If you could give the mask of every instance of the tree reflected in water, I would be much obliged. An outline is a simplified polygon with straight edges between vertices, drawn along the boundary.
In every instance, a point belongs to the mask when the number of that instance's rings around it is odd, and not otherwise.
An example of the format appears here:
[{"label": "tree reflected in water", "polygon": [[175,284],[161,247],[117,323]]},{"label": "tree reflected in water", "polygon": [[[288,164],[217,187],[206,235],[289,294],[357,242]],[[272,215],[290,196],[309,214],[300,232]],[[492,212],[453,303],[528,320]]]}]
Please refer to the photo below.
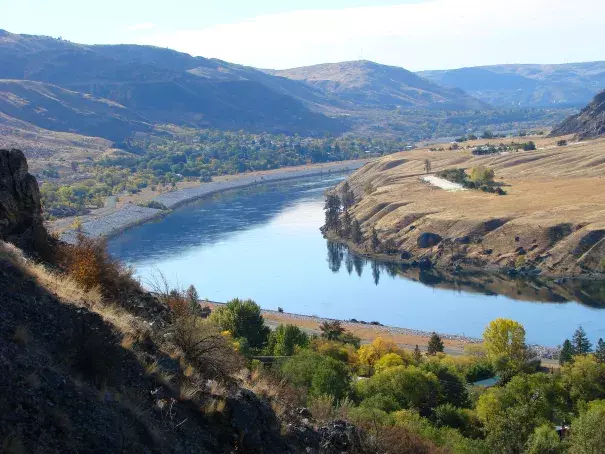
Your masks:
[{"label": "tree reflected in water", "polygon": [[475,293],[490,296],[503,295],[513,299],[536,302],[552,302],[563,303],[575,301],[592,307],[605,308],[605,282],[576,279],[551,279],[536,277],[511,276],[503,273],[492,273],[430,269],[421,269],[391,262],[385,262],[369,259],[353,252],[347,246],[327,241],[328,263],[331,270],[335,273],[340,272],[343,261],[348,275],[354,270],[360,278],[363,273],[363,269],[369,264],[371,269],[373,282],[377,287],[381,280],[381,274],[385,273],[392,279],[408,279],[431,287],[451,290],[460,292]]}]

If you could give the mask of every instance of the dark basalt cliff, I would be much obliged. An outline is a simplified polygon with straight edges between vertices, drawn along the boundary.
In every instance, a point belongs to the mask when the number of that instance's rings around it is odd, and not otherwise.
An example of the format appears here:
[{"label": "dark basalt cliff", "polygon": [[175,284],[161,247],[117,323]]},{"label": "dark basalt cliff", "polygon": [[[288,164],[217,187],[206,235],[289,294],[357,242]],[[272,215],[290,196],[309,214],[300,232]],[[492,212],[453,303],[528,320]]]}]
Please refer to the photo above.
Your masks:
[{"label": "dark basalt cliff", "polygon": [[36,179],[28,172],[28,165],[24,154],[19,150],[0,150],[0,240],[8,241],[17,245],[25,250],[31,250],[37,242],[46,237],[46,232],[43,226],[39,189]]},{"label": "dark basalt cliff", "polygon": [[594,97],[592,102],[579,113],[568,118],[560,125],[551,132],[550,137],[573,134],[579,140],[593,139],[605,135],[605,90]]}]

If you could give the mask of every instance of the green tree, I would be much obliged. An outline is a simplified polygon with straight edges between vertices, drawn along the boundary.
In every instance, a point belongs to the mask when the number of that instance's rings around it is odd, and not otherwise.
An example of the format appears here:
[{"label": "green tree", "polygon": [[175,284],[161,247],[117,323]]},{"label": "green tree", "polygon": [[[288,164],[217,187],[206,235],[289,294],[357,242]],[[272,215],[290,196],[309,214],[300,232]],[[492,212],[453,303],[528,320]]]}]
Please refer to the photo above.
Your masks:
[{"label": "green tree", "polygon": [[519,369],[523,364],[526,358],[527,348],[525,342],[525,328],[519,323],[509,319],[499,318],[490,322],[483,334],[484,343],[489,359],[493,361],[497,361],[502,357],[508,358],[513,368]]},{"label": "green tree", "polygon": [[494,178],[495,174],[493,170],[487,167],[480,165],[481,166],[472,167],[470,177],[473,182],[478,185],[490,184],[493,183]]},{"label": "green tree", "polygon": [[339,217],[341,209],[341,203],[340,199],[337,195],[333,194],[328,194],[324,208],[325,214],[325,228],[329,230],[333,230],[338,229],[339,225]]},{"label": "green tree", "polygon": [[528,440],[526,454],[560,454],[564,452],[563,446],[559,436],[551,424],[546,424],[536,428]]},{"label": "green tree", "polygon": [[353,192],[348,182],[349,181],[345,181],[341,189],[341,198],[343,210],[346,212],[354,205],[355,201],[355,197]]},{"label": "green tree", "polygon": [[598,363],[605,363],[605,340],[604,342],[602,338],[599,338],[595,352],[595,357]]},{"label": "green tree", "polygon": [[439,399],[439,403],[449,403],[457,407],[469,407],[469,399],[465,380],[456,370],[453,366],[449,366],[441,362],[433,360],[429,360],[421,365],[421,369],[431,373],[435,375],[440,382]]},{"label": "green tree", "polygon": [[425,416],[429,415],[438,402],[439,384],[437,377],[433,374],[422,370],[415,366],[399,366],[389,368],[380,373],[373,376],[369,379],[357,382],[357,393],[361,399],[365,399],[379,394],[393,399],[399,407],[404,408],[415,409]]},{"label": "green tree", "polygon": [[485,427],[490,452],[497,453],[522,453],[528,440],[536,428],[557,419],[557,415],[565,408],[565,404],[562,391],[553,376],[549,374],[538,373],[529,375],[521,374],[516,376],[504,387],[497,387],[491,388],[479,397],[476,407],[477,415]]},{"label": "green tree", "polygon": [[429,340],[428,344],[427,353],[430,355],[435,355],[436,353],[443,352],[444,350],[444,345],[440,337],[434,332],[433,332]]},{"label": "green tree", "polygon": [[336,320],[332,321],[324,321],[320,326],[321,336],[329,340],[338,340],[345,333],[345,329],[341,325],[340,321]]},{"label": "green tree", "polygon": [[340,229],[342,237],[347,238],[351,237],[352,225],[352,218],[349,211],[344,211],[341,222],[341,229]]},{"label": "green tree", "polygon": [[376,373],[382,372],[390,368],[399,366],[403,366],[404,364],[403,358],[399,355],[395,353],[388,353],[382,357],[375,363],[375,367]]},{"label": "green tree", "polygon": [[423,357],[418,345],[416,345],[414,350],[413,351],[413,359],[416,364],[420,364],[422,361]]},{"label": "green tree", "polygon": [[431,162],[427,157],[424,162],[424,167],[425,173],[427,173],[431,172]]},{"label": "green tree", "polygon": [[363,235],[361,231],[360,223],[357,219],[353,219],[351,226],[351,234],[350,232],[351,240],[356,244],[360,244],[363,240]]},{"label": "green tree", "polygon": [[188,302],[192,311],[197,311],[199,308],[199,296],[195,286],[192,285],[191,284],[187,290],[185,295]]},{"label": "green tree", "polygon": [[585,331],[581,325],[575,332],[572,338],[572,343],[574,350],[574,355],[586,355],[592,351],[592,345],[587,336]]},{"label": "green tree", "polygon": [[587,409],[581,412],[578,418],[573,421],[571,425],[570,447],[569,454],[599,454],[605,452],[605,401],[601,400],[597,400],[589,403]]},{"label": "green tree", "polygon": [[526,151],[531,151],[536,150],[536,146],[534,142],[533,141],[529,141],[523,144],[523,150]]},{"label": "green tree", "polygon": [[219,326],[222,330],[229,331],[234,338],[245,338],[250,348],[257,349],[261,348],[265,345],[270,332],[269,328],[265,326],[260,306],[251,300],[241,300],[237,298],[230,301],[226,304],[214,310],[211,316],[211,320]]},{"label": "green tree", "polygon": [[378,237],[377,231],[375,227],[375,226],[372,227],[371,236],[371,242],[372,250],[376,252],[377,251],[379,250],[380,246],[380,240]]},{"label": "green tree", "polygon": [[573,361],[573,357],[574,351],[573,347],[571,343],[568,339],[566,339],[563,344],[563,345],[559,354],[559,364],[562,365],[569,363]]},{"label": "green tree", "polygon": [[280,324],[275,330],[270,333],[267,344],[267,354],[275,356],[290,356],[294,354],[297,348],[306,348],[309,343],[309,336],[298,327],[290,324],[286,325]]},{"label": "green tree", "polygon": [[294,387],[308,389],[310,395],[318,397],[320,396],[329,395],[337,399],[341,399],[347,395],[350,388],[351,381],[348,369],[344,363],[333,358],[308,350],[302,350],[302,351],[287,359],[282,365],[280,369],[283,378]]},{"label": "green tree", "polygon": [[562,383],[568,391],[571,398],[574,403],[581,401],[587,402],[592,400],[605,398],[605,364],[599,363],[593,355],[580,355],[575,357],[573,362],[566,365],[562,370]]}]

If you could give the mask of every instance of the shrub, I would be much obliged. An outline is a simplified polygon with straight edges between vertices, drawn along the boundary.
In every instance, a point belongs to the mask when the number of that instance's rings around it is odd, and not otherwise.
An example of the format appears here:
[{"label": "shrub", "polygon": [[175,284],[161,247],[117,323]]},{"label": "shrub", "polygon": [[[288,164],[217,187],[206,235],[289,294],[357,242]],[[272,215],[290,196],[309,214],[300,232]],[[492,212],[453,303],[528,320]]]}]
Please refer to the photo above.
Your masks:
[{"label": "shrub", "polygon": [[567,140],[563,139],[559,140],[556,143],[557,146],[566,146],[568,144]]},{"label": "shrub", "polygon": [[224,379],[241,367],[243,363],[241,358],[230,343],[229,338],[222,335],[212,323],[195,315],[181,315],[176,317],[174,323],[170,328],[173,332],[173,341],[183,353],[186,360],[201,373],[210,378]]},{"label": "shrub", "polygon": [[139,206],[144,207],[162,210],[166,210],[168,209],[163,203],[156,201],[152,200],[145,203],[139,204]]},{"label": "shrub", "polygon": [[140,290],[140,285],[132,278],[133,270],[125,266],[120,262],[112,258],[106,250],[106,243],[104,239],[86,237],[83,233],[78,233],[76,245],[62,245],[59,250],[59,263],[75,281],[86,290],[98,288],[105,298],[120,301],[133,290]]}]

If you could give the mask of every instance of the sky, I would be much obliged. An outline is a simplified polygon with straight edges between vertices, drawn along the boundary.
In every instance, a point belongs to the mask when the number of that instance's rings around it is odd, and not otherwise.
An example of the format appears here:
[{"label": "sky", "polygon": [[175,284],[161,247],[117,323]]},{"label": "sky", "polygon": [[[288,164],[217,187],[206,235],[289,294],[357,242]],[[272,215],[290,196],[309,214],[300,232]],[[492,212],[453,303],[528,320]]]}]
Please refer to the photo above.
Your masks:
[{"label": "sky", "polygon": [[48,35],[86,44],[146,44],[170,48],[196,55],[263,68],[282,69],[329,62],[365,59],[414,70],[443,69],[506,63],[558,63],[605,60],[605,44],[602,21],[605,16],[605,0],[268,0],[145,0],[107,0],[92,2],[85,0],[0,0],[0,28],[15,33]]}]

